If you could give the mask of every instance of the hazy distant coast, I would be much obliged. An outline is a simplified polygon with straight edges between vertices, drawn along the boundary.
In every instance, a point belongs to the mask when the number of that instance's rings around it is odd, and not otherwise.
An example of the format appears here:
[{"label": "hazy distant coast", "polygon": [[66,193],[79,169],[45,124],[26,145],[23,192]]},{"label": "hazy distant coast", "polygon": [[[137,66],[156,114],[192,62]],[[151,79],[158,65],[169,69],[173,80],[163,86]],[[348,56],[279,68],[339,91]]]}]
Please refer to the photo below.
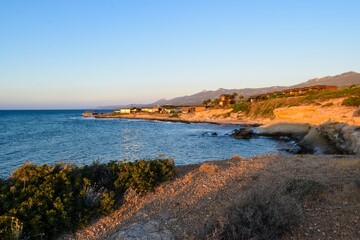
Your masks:
[{"label": "hazy distant coast", "polygon": [[[269,122],[265,120],[250,120],[252,119],[245,120],[241,120],[222,118],[211,118],[211,114],[205,112],[202,116],[190,115],[182,115],[178,118],[171,117],[167,114],[139,114],[117,115],[109,115],[94,117],[97,118],[111,118],[134,119],[139,119],[153,121],[167,121],[172,122],[193,123],[199,123],[222,124],[245,125],[258,125],[263,124]],[[228,112],[220,110],[221,114]],[[205,116],[208,115],[208,117]]]}]

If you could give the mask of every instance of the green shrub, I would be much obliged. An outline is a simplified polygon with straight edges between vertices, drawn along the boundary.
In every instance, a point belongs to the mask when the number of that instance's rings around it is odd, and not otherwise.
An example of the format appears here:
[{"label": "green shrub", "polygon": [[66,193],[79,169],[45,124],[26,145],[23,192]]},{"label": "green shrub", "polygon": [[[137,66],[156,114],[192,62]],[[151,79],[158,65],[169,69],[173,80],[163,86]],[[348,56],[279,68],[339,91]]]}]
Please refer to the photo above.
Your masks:
[{"label": "green shrub", "polygon": [[178,118],[181,116],[177,113],[173,113],[168,117],[173,118]]},{"label": "green shrub", "polygon": [[4,239],[15,240],[20,238],[22,231],[22,224],[18,219],[14,217],[4,216],[0,216],[0,239]]},{"label": "green shrub", "polygon": [[233,112],[235,113],[241,111],[239,112],[249,113],[250,109],[250,103],[246,102],[242,102],[240,103],[234,104],[233,107]]},{"label": "green shrub", "polygon": [[[87,166],[79,167],[72,164],[59,163],[52,165],[43,165],[39,166],[27,163],[20,167],[6,180],[0,179],[0,239],[16,239],[19,235],[23,238],[32,238],[52,239],[64,232],[73,230],[78,227],[83,226],[93,217],[102,214],[106,214],[112,211],[121,198],[124,191],[130,187],[140,192],[152,190],[155,185],[172,177],[175,169],[173,161],[169,159],[156,159],[147,161],[141,160],[133,163],[114,161],[104,164],[97,162]],[[120,178],[127,175],[126,179]]]},{"label": "green shrub", "polygon": [[2,216],[7,215],[19,219],[23,224],[23,231],[29,237],[36,236],[40,234],[48,233],[48,237],[55,236],[64,230],[69,230],[72,226],[75,214],[79,212],[77,208],[81,207],[80,190],[80,186],[81,182],[78,175],[74,173],[77,169],[74,165],[62,164],[56,164],[52,166],[46,165],[38,166],[31,164],[24,164],[13,173],[8,182],[2,189],[1,200],[4,204],[0,214]]},{"label": "green shrub", "polygon": [[304,179],[292,179],[287,182],[286,191],[289,194],[297,198],[302,200],[307,198],[308,199],[314,199],[316,198],[325,191],[325,186],[318,182],[312,180]]},{"label": "green shrub", "polygon": [[346,99],[342,102],[342,105],[347,106],[352,106],[359,107],[360,105],[360,97],[350,97]]},{"label": "green shrub", "polygon": [[174,162],[170,159],[156,159],[152,161],[148,161],[140,160],[133,162],[123,162],[120,166],[118,178],[115,182],[115,186],[120,189],[126,189],[130,188],[138,192],[143,192],[147,191],[152,190],[157,183],[168,180],[174,176]]}]

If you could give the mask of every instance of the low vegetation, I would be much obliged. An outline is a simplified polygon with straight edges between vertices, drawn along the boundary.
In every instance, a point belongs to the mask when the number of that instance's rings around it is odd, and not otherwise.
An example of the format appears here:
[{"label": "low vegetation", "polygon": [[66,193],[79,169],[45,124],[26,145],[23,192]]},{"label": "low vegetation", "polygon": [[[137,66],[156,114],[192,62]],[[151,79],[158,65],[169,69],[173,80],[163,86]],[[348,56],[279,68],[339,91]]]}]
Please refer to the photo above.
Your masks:
[{"label": "low vegetation", "polygon": [[224,215],[211,229],[207,239],[220,239],[224,240],[247,239],[255,239],[259,240],[274,239],[279,239],[288,233],[301,222],[302,212],[301,205],[304,200],[313,201],[319,199],[320,195],[325,191],[325,187],[320,183],[312,180],[304,179],[291,179],[281,183],[269,186],[268,184],[257,186],[247,191],[231,204],[227,209]]},{"label": "low vegetation", "polygon": [[1,179],[0,184],[0,239],[17,239],[21,238],[40,239],[52,239],[65,231],[70,231],[83,226],[93,217],[110,212],[120,204],[124,192],[128,189],[132,189],[140,193],[152,190],[157,184],[173,177],[175,169],[173,161],[169,159],[155,159],[146,161],[140,160],[133,162],[112,161],[105,164],[95,162],[90,165],[81,167],[71,164],[59,163],[52,165],[43,165],[39,166],[28,163],[20,167],[7,179]]},{"label": "low vegetation", "polygon": [[289,181],[288,182],[286,188],[286,192],[300,200],[309,199],[315,199],[321,195],[325,190],[325,187],[320,183],[312,180],[304,179],[293,179]]},{"label": "low vegetation", "polygon": [[342,105],[347,106],[352,106],[359,107],[360,105],[360,97],[350,97],[346,99],[342,102]]},{"label": "low vegetation", "polygon": [[168,116],[171,118],[179,118],[180,116],[180,114],[176,113],[172,113],[172,114]]},{"label": "low vegetation", "polygon": [[[347,106],[351,106],[360,107],[360,86],[354,86],[349,87],[336,90],[328,90],[316,92],[310,92],[304,95],[294,96],[284,96],[261,101],[252,103],[248,102],[244,102],[238,103],[232,106],[234,112],[243,112],[247,117],[256,118],[260,117],[263,118],[269,118],[271,119],[275,117],[273,112],[275,108],[298,106],[312,104],[320,106],[319,102],[327,101],[332,99],[339,98],[345,98],[341,105]],[[333,103],[328,103],[321,106],[323,107],[328,107],[333,106]]]},{"label": "low vegetation", "polygon": [[337,98],[342,98],[355,96],[360,97],[360,86],[352,85],[354,86],[346,87],[348,88],[343,88],[333,91],[334,90],[329,90],[317,92],[310,92],[304,96],[304,102],[309,102],[317,100],[323,101],[332,99]]},{"label": "low vegetation", "polygon": [[248,102],[240,102],[242,103],[238,103],[233,106],[233,112],[242,112],[246,113],[246,114],[250,112],[250,103]]}]

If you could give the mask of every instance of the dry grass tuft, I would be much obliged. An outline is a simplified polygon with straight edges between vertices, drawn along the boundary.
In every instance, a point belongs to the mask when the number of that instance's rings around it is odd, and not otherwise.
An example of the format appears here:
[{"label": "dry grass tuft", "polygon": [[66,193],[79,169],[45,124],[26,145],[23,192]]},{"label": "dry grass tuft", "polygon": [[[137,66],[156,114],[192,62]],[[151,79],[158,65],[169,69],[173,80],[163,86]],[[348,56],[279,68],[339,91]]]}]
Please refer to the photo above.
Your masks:
[{"label": "dry grass tuft", "polygon": [[316,181],[305,179],[291,179],[287,184],[286,188],[286,192],[298,199],[302,200],[305,199],[311,199],[313,200],[319,197],[325,190],[325,186],[320,183]]},{"label": "dry grass tuft", "polygon": [[207,163],[203,163],[205,164],[201,164],[199,168],[199,171],[202,172],[210,174],[212,174],[216,173],[219,169],[219,167],[213,164]]},{"label": "dry grass tuft", "polygon": [[235,201],[227,210],[224,218],[219,219],[218,224],[213,228],[211,233],[207,239],[254,239],[258,240],[267,239],[277,239],[289,232],[293,226],[297,225],[300,219],[300,208],[295,198],[288,196],[281,195],[281,190],[274,187],[258,187],[248,191],[248,192]]},{"label": "dry grass tuft", "polygon": [[244,158],[237,154],[234,155],[230,158],[233,160],[240,160]]}]

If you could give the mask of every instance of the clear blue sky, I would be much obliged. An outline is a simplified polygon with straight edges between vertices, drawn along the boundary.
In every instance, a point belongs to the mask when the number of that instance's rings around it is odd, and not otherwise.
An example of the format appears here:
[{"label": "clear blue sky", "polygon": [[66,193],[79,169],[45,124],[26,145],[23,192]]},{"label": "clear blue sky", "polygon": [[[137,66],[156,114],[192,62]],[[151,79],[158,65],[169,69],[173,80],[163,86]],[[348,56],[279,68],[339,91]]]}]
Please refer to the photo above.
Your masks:
[{"label": "clear blue sky", "polygon": [[214,90],[221,87],[226,88],[260,87],[276,85],[291,85],[316,77],[339,74],[348,71],[360,71],[360,1],[333,0],[271,1],[167,0],[85,1],[43,0],[0,0],[0,109],[77,108],[90,108],[102,105],[137,103],[149,103],[159,99],[188,95],[204,90]]}]

